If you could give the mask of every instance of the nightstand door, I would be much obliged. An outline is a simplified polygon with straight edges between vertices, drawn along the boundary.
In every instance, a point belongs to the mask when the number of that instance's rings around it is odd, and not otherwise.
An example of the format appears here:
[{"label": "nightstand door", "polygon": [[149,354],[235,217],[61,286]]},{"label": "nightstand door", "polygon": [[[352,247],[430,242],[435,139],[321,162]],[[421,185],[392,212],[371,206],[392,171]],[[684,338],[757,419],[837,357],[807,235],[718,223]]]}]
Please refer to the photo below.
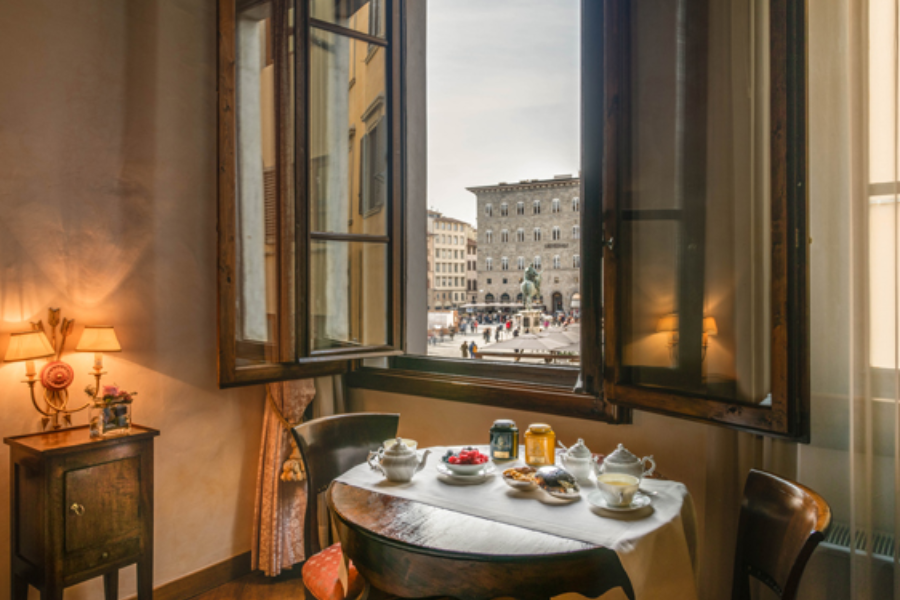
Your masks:
[{"label": "nightstand door", "polygon": [[93,547],[109,547],[140,535],[140,456],[132,456],[97,465],[69,470],[64,475],[65,519],[65,549],[67,553],[76,552]]}]

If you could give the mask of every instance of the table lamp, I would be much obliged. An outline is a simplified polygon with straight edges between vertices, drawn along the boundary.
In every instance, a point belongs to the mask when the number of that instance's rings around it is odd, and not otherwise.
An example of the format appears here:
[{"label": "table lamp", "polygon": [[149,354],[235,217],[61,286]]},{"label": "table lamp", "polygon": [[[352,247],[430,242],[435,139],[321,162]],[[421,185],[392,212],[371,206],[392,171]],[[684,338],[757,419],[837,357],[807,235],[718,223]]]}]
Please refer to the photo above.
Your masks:
[{"label": "table lamp", "polygon": [[[122,350],[113,327],[86,327],[75,350],[95,352],[93,375],[96,386],[92,397],[88,402],[76,409],[68,409],[68,388],[74,381],[74,370],[70,365],[60,359],[67,337],[73,333],[74,320],[61,318],[60,309],[50,309],[48,315],[50,334],[49,339],[43,321],[32,322],[32,331],[11,334],[10,341],[5,357],[6,362],[26,361],[26,378],[23,382],[28,385],[32,402],[36,410],[41,413],[43,428],[61,429],[60,415],[67,425],[71,425],[71,414],[85,409],[92,404],[100,392],[100,380],[103,373],[102,352],[117,352]],[[44,408],[37,402],[34,389],[38,379],[33,361],[40,358],[51,358],[41,370],[39,378],[43,388]]]},{"label": "table lamp", "polygon": [[94,352],[94,364],[92,374],[95,378],[95,399],[100,392],[100,379],[102,375],[106,373],[103,369],[103,352],[120,352],[122,349],[115,332],[114,327],[110,326],[85,326],[83,333],[76,347],[76,351],[83,352]]}]

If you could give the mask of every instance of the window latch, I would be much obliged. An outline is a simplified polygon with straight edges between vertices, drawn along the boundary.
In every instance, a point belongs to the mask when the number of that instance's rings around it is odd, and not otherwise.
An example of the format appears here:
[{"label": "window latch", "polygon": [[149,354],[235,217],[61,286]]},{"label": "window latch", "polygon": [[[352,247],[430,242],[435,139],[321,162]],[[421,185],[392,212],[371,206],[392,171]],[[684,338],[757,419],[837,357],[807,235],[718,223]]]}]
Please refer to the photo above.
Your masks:
[{"label": "window latch", "polygon": [[608,249],[613,252],[615,241],[614,237],[610,237],[602,242],[606,247]]}]

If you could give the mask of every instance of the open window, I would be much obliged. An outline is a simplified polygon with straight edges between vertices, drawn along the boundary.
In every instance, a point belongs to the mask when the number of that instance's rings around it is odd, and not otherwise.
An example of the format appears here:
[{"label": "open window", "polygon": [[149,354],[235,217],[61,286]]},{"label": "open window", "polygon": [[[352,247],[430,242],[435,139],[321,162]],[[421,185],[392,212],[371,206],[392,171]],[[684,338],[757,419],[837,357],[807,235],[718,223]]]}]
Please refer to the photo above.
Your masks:
[{"label": "open window", "polygon": [[[432,209],[426,181],[430,148],[426,82],[442,80],[435,70],[426,79],[429,20],[456,9],[457,26],[477,17],[450,0],[219,0],[219,354],[221,385],[236,385],[346,371],[348,385],[628,424],[631,409],[647,410],[797,439],[808,437],[808,331],[805,130],[805,36],[803,1],[611,0],[560,3],[578,9],[566,35],[545,18],[541,35],[526,36],[529,44],[550,35],[564,35],[573,52],[556,70],[576,69],[577,159],[569,175],[539,172],[526,179],[473,178],[452,189],[473,205],[467,219]],[[498,353],[502,343],[551,331],[557,334],[553,348]],[[504,119],[503,106],[484,101],[495,119]],[[463,104],[447,106],[465,117]]]}]

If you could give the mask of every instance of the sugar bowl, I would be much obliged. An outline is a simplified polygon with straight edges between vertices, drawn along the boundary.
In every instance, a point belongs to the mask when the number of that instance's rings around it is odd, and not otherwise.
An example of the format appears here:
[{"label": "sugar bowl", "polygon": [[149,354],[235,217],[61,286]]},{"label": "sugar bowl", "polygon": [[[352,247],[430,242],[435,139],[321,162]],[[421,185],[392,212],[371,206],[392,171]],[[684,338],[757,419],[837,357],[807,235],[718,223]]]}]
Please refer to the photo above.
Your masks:
[{"label": "sugar bowl", "polygon": [[561,443],[559,444],[564,451],[558,455],[558,461],[561,466],[579,480],[588,480],[593,467],[591,452],[584,443],[583,439],[579,438],[575,444],[566,449]]},{"label": "sugar bowl", "polygon": [[[595,466],[596,474],[617,473],[630,475],[640,479],[653,473],[656,467],[656,464],[653,456],[639,458],[625,448],[622,444],[618,444],[617,449],[606,457],[601,464]],[[645,468],[645,464],[650,466]]]}]

